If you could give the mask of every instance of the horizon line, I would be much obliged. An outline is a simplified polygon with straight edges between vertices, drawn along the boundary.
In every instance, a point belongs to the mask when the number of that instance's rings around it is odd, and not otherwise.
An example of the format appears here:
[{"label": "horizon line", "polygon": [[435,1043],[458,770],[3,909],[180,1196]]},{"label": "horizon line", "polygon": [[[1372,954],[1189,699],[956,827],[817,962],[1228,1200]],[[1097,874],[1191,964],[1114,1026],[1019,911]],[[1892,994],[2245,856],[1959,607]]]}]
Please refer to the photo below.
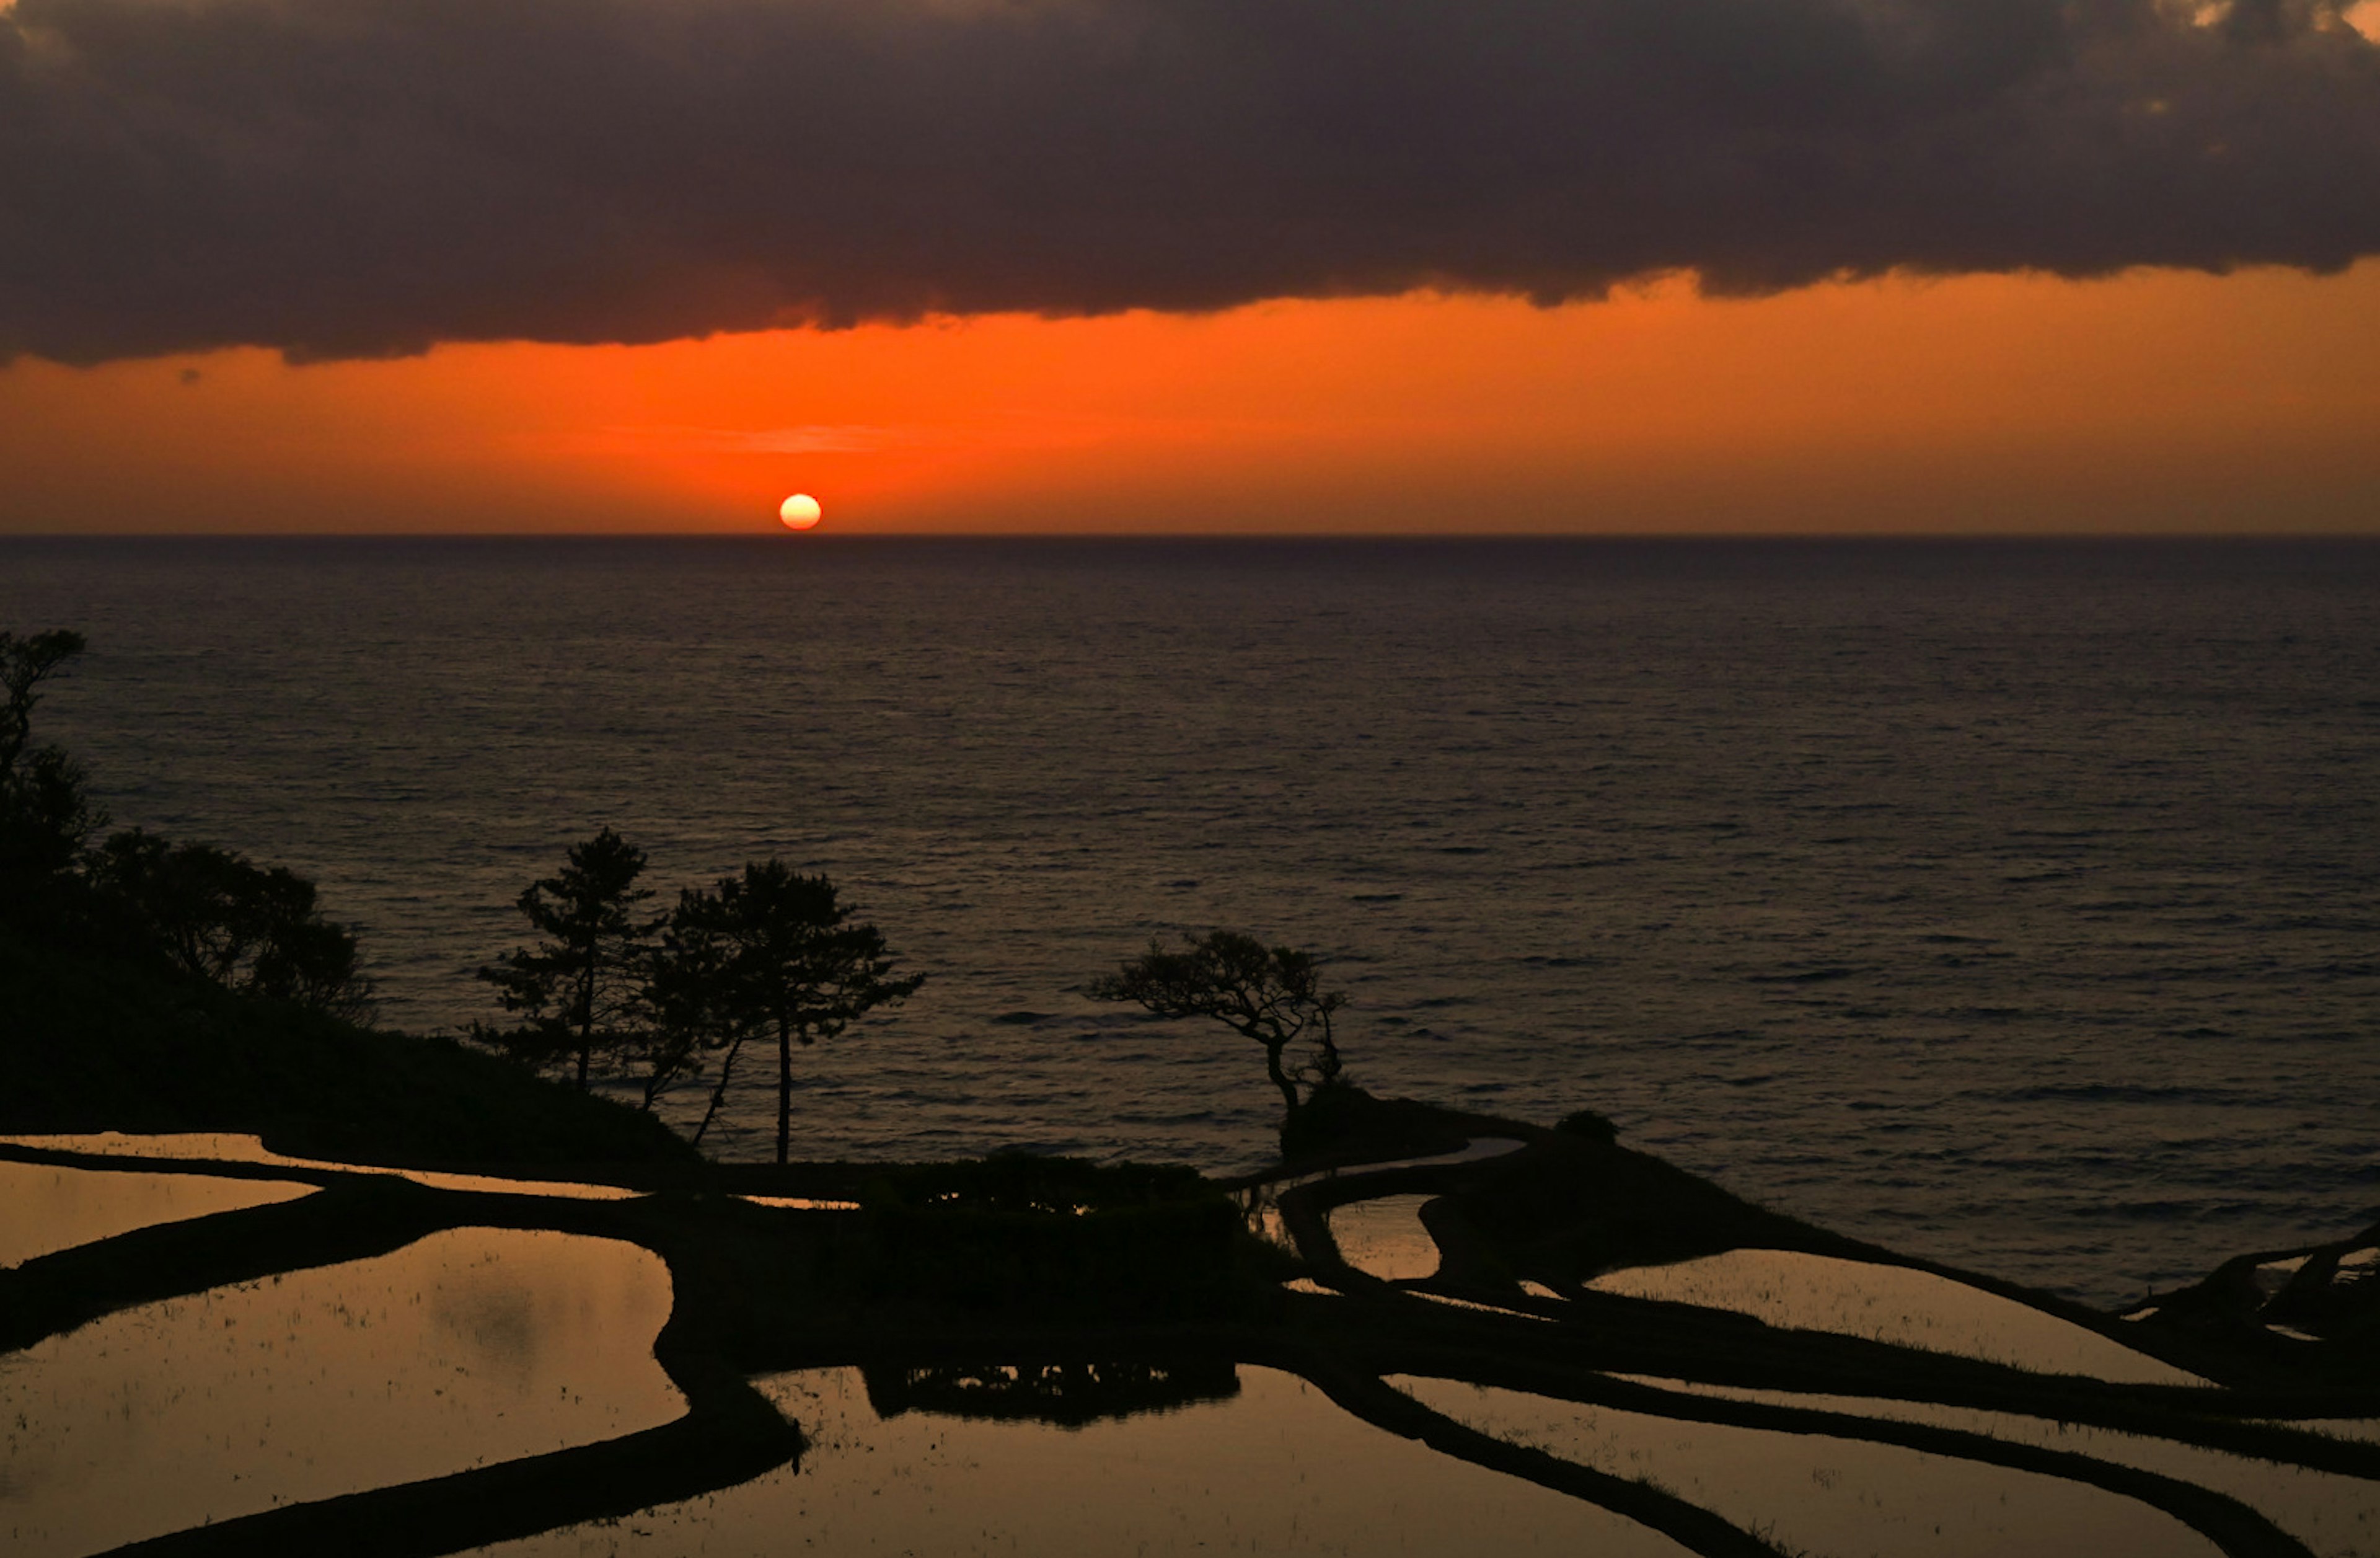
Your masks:
[{"label": "horizon line", "polygon": [[2295,542],[2380,542],[2380,524],[2369,529],[2217,529],[1702,530],[1004,530],[882,529],[790,532],[778,529],[403,530],[0,530],[0,544],[42,542],[747,542],[808,546],[870,542],[1143,542],[1236,543],[1256,542],[1776,542],[1782,543],[2023,542],[2047,543]]}]

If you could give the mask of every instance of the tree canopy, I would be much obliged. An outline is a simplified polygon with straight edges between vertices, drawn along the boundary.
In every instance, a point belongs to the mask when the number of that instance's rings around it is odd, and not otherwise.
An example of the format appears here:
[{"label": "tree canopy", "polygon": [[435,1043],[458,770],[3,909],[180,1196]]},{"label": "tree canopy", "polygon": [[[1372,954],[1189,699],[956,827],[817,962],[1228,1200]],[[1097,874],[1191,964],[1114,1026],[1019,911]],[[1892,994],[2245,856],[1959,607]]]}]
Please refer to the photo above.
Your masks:
[{"label": "tree canopy", "polygon": [[504,955],[479,971],[519,1021],[509,1029],[472,1024],[472,1036],[532,1066],[571,1061],[582,1090],[598,1066],[614,1063],[638,1068],[647,1110],[674,1083],[710,1072],[710,1099],[691,1137],[698,1144],[726,1102],[748,1043],[775,1041],[778,1160],[790,1158],[793,1051],[841,1034],[871,1010],[904,1000],[923,983],[923,975],[898,976],[883,935],[873,925],[855,921],[830,878],[797,871],[778,859],[755,862],[705,888],[685,888],[666,916],[639,912],[653,893],[638,885],[647,855],[608,828],[571,849],[564,870],[526,888],[516,905],[544,940]]},{"label": "tree canopy", "polygon": [[700,1137],[725,1096],[736,1060],[747,1040],[774,1038],[778,1053],[776,1161],[789,1161],[793,1051],[838,1035],[877,1007],[901,1002],[921,986],[924,975],[897,976],[884,936],[871,924],[854,921],[829,877],[801,873],[776,858],[747,864],[740,875],[720,879],[711,890],[686,889],[670,919],[651,981],[651,1000],[664,1033],[677,1036],[657,1053],[656,1064],[686,1065],[689,1049],[718,1050],[722,1066]]},{"label": "tree canopy", "polygon": [[[1287,946],[1268,947],[1254,935],[1217,929],[1201,937],[1185,937],[1182,949],[1171,952],[1153,938],[1145,955],[1124,962],[1117,973],[1092,981],[1087,992],[1095,1000],[1134,1002],[1159,1016],[1211,1018],[1260,1043],[1266,1051],[1268,1073],[1293,1114],[1300,1107],[1300,1080],[1320,1089],[1337,1080],[1342,1069],[1331,1019],[1345,1004],[1344,993],[1321,989],[1318,962],[1310,954]],[[1284,1058],[1290,1045],[1309,1039],[1315,1050],[1313,1061],[1292,1069]]]},{"label": "tree canopy", "polygon": [[508,1030],[474,1029],[533,1066],[565,1058],[574,1062],[577,1087],[584,1091],[597,1058],[637,1046],[645,1033],[645,991],[662,918],[638,912],[654,893],[637,885],[648,856],[610,827],[569,849],[560,872],[533,882],[518,897],[515,906],[543,940],[504,954],[478,975],[496,987],[502,1009],[522,1019]]},{"label": "tree canopy", "polygon": [[351,1018],[368,1015],[370,1003],[353,931],[321,918],[314,885],[283,867],[261,868],[238,854],[206,845],[178,844],[135,828],[114,835],[91,857],[89,877],[104,897],[175,968],[234,991],[295,1002]]},{"label": "tree canopy", "polygon": [[242,993],[286,1001],[353,1019],[367,1016],[371,1003],[353,931],[322,917],[314,885],[285,868],[257,866],[237,853],[208,845],[179,844],[136,828],[90,845],[109,819],[87,794],[85,773],[61,746],[34,742],[32,718],[44,692],[87,649],[82,634],[62,628],[24,637],[0,631],[0,918],[38,943],[140,960]]},{"label": "tree canopy", "polygon": [[90,836],[106,824],[105,815],[88,799],[83,771],[60,746],[32,744],[32,713],[42,699],[42,685],[60,676],[87,646],[81,633],[55,630],[24,637],[0,630],[0,890],[17,909],[34,911],[52,895],[42,889],[73,870]]}]

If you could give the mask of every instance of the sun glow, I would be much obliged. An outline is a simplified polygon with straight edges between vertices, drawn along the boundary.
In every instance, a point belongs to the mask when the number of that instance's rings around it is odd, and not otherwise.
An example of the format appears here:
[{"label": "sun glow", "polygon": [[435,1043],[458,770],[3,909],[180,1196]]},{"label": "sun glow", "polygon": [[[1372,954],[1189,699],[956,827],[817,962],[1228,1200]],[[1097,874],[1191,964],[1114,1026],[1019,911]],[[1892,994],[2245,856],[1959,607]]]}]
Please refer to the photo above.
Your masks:
[{"label": "sun glow", "polygon": [[822,517],[822,505],[813,497],[805,493],[795,493],[784,499],[779,509],[779,517],[785,528],[796,531],[808,529],[818,525]]},{"label": "sun glow", "polygon": [[2380,261],[2340,274],[2146,273],[2084,284],[2021,276],[1844,283],[1760,299],[1703,298],[1683,282],[1550,310],[1511,300],[1426,297],[1271,305],[1196,318],[986,319],[829,332],[792,330],[639,347],[446,346],[419,358],[292,365],[255,349],[75,369],[23,358],[0,372],[0,531],[88,530],[750,530],[800,482],[837,493],[837,531],[1907,530],[2285,529],[2370,530],[2380,512],[2380,381],[2367,368],[2380,336]]}]

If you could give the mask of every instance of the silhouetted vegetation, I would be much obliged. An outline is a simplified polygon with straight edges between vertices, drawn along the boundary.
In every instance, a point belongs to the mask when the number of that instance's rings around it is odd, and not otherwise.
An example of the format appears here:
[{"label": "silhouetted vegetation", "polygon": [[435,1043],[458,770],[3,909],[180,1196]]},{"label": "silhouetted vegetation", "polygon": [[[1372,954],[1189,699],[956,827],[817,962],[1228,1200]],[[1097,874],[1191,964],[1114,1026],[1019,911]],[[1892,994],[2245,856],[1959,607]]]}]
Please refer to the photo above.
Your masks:
[{"label": "silhouetted vegetation", "polygon": [[1228,1360],[1157,1361],[1130,1360],[868,1367],[862,1370],[869,1406],[881,1418],[913,1411],[956,1418],[1002,1421],[1030,1420],[1072,1427],[1233,1398],[1241,1390],[1236,1367]]},{"label": "silhouetted vegetation", "polygon": [[88,862],[89,880],[141,942],[160,954],[177,970],[239,992],[286,1001],[352,1018],[367,1016],[371,1003],[359,969],[354,932],[321,918],[315,886],[284,868],[259,868],[238,854],[204,845],[180,845],[135,828],[110,837]]},{"label": "silhouetted vegetation", "polygon": [[79,633],[61,631],[0,639],[0,1132],[208,1131],[261,1134],[281,1150],[366,1160],[503,1162],[648,1160],[691,1155],[657,1124],[605,1102],[576,1098],[456,1045],[376,1032],[358,1025],[370,1005],[352,930],[323,919],[313,885],[285,868],[259,866],[236,852],[129,829],[91,845],[108,819],[89,796],[84,770],[60,747],[34,741],[34,710],[86,648]]},{"label": "silhouetted vegetation", "polygon": [[81,634],[58,629],[24,638],[0,631],[0,690],[6,700],[0,709],[0,912],[18,924],[55,923],[89,837],[106,823],[106,817],[86,797],[83,770],[59,746],[32,744],[32,713],[42,700],[43,684],[59,677],[86,647]]},{"label": "silhouetted vegetation", "polygon": [[854,922],[827,876],[800,874],[775,858],[747,864],[741,875],[721,879],[711,890],[686,889],[670,918],[653,969],[648,996],[662,1037],[654,1048],[653,1068],[691,1069],[706,1051],[720,1055],[718,1080],[697,1140],[722,1105],[747,1041],[774,1038],[777,1049],[777,1162],[789,1161],[793,1049],[838,1036],[872,1009],[905,1000],[923,983],[923,974],[896,978],[885,938],[872,924]]},{"label": "silhouetted vegetation", "polygon": [[[1087,992],[1094,1000],[1135,1002],[1160,1017],[1209,1017],[1258,1042],[1266,1051],[1268,1077],[1280,1090],[1291,1115],[1299,1110],[1301,1081],[1318,1091],[1336,1084],[1343,1069],[1332,1029],[1332,1016],[1345,1004],[1344,994],[1322,990],[1313,955],[1287,946],[1269,947],[1246,933],[1217,930],[1202,937],[1186,938],[1182,951],[1168,951],[1153,938],[1145,955],[1123,963],[1117,974],[1094,980]],[[1312,1042],[1314,1059],[1293,1069],[1284,1059],[1289,1047],[1303,1038]]]},{"label": "silhouetted vegetation", "polygon": [[637,911],[653,894],[637,885],[648,861],[645,853],[608,828],[571,849],[563,871],[530,884],[516,905],[545,939],[479,970],[519,1023],[505,1029],[472,1024],[471,1037],[533,1068],[571,1062],[582,1091],[597,1067],[637,1070],[646,1110],[674,1083],[711,1073],[709,1104],[691,1136],[698,1145],[728,1098],[748,1044],[774,1042],[778,1162],[790,1160],[794,1051],[839,1035],[870,1010],[903,1001],[922,984],[924,975],[896,976],[884,936],[871,924],[854,922],[830,878],[801,873],[772,858],[707,887],[685,889],[670,914],[647,918]]},{"label": "silhouetted vegetation", "polygon": [[[565,1058],[575,1062],[577,1086],[584,1092],[596,1060],[639,1047],[650,1029],[644,998],[663,916],[643,916],[638,909],[654,895],[636,885],[647,862],[646,854],[608,827],[570,849],[560,873],[536,881],[516,899],[516,907],[543,940],[504,955],[478,975],[496,987],[503,1010],[521,1019],[507,1029],[475,1027],[474,1034],[535,1068]],[[649,1085],[645,1100],[649,1108],[660,1088]]]},{"label": "silhouetted vegetation", "polygon": [[1563,1116],[1554,1128],[1564,1134],[1600,1143],[1609,1143],[1617,1140],[1618,1127],[1609,1118],[1592,1109],[1580,1109]]},{"label": "silhouetted vegetation", "polygon": [[84,771],[60,746],[33,744],[31,717],[44,692],[86,650],[82,635],[59,629],[25,638],[0,632],[0,919],[24,937],[63,953],[100,955],[150,963],[233,992],[358,1018],[370,1011],[370,988],[358,970],[354,932],[322,917],[313,885],[284,868],[257,866],[237,853],[203,844],[179,844],[137,828],[116,834],[93,849],[89,842],[107,822],[106,815],[89,797]]},{"label": "silhouetted vegetation", "polygon": [[277,1150],[352,1161],[466,1163],[689,1161],[692,1152],[655,1119],[604,1099],[579,1095],[454,1042],[381,1032],[294,1003],[257,999],[143,960],[38,945],[0,929],[1,1132],[237,1132],[261,1134]]},{"label": "silhouetted vegetation", "polygon": [[874,1308],[912,1308],[921,1303],[983,1314],[1192,1316],[1228,1308],[1235,1277],[1234,1247],[1242,1235],[1240,1211],[1209,1183],[1192,1170],[1128,1164],[1104,1166],[1075,1159],[1002,1155],[979,1162],[901,1166],[871,1175],[861,1188],[859,1259],[845,1267],[853,1296]]}]

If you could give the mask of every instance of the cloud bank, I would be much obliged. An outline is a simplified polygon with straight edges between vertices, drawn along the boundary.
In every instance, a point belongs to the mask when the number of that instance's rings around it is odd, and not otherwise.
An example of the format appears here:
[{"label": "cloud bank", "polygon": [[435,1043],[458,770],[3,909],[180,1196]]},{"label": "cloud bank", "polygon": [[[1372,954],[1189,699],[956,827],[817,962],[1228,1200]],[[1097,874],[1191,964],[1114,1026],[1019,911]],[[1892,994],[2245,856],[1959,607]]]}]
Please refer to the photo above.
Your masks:
[{"label": "cloud bank", "polygon": [[1569,299],[1647,274],[1694,271],[1710,290],[1755,294],[1840,275],[2034,269],[2082,276],[2139,265],[2338,267],[2380,250],[2380,49],[2344,21],[2341,0],[24,0],[0,14],[0,353],[82,362],[250,343],[305,358],[405,353],[442,341],[638,342],[798,322],[828,324],[993,310],[1209,310],[1263,298],[1383,294],[1429,286]]}]

